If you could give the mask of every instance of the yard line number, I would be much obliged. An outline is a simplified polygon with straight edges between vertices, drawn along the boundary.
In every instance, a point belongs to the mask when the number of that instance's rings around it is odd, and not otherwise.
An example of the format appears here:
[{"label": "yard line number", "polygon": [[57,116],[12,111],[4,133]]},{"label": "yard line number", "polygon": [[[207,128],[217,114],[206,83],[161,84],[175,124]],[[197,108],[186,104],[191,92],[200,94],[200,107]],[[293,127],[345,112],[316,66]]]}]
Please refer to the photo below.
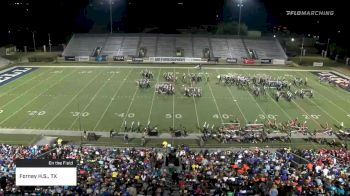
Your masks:
[{"label": "yard line number", "polygon": [[266,119],[270,119],[275,120],[278,115],[272,114],[263,115],[265,114],[259,114],[259,118],[263,120]]},{"label": "yard line number", "polygon": [[[349,114],[346,116],[350,118],[350,114]],[[2,110],[0,110],[0,113],[2,113]]]},{"label": "yard line number", "polygon": [[0,110],[0,114],[4,112],[4,110]]},{"label": "yard line number", "polygon": [[81,74],[90,74],[94,72],[92,71],[81,71],[77,73]]},{"label": "yard line number", "polygon": [[79,117],[77,116],[85,117],[89,116],[90,113],[88,112],[69,112],[71,113],[73,117]]},{"label": "yard line number", "polygon": [[[221,117],[224,119],[230,119],[228,118],[233,117],[233,115],[231,114],[222,114]],[[220,118],[220,115],[218,114],[214,114],[212,117],[215,119],[219,119]]]},{"label": "yard line number", "polygon": [[41,116],[46,114],[46,111],[28,111],[28,115],[33,116]]},{"label": "yard line number", "polygon": [[128,113],[127,115],[124,113],[116,113],[114,114],[121,118],[127,117],[130,118],[134,118],[135,116],[135,114],[133,113]]},{"label": "yard line number", "polygon": [[59,74],[64,72],[61,70],[55,70],[57,71],[52,71],[51,73],[55,74]]},{"label": "yard line number", "polygon": [[[177,119],[181,119],[182,117],[182,115],[177,113],[178,114],[176,114],[173,116]],[[169,119],[174,117],[172,116],[174,115],[171,114],[165,114],[165,118]]]},{"label": "yard line number", "polygon": [[309,119],[320,119],[318,118],[322,115],[312,114],[310,115],[302,115],[306,120]]}]

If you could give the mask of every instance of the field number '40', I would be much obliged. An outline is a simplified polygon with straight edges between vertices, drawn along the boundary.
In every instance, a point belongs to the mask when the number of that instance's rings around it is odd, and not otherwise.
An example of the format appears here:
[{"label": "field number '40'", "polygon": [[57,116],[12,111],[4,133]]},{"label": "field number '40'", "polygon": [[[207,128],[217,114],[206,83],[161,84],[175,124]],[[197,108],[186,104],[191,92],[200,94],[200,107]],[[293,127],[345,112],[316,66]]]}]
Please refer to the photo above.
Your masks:
[{"label": "field number '40'", "polygon": [[73,117],[79,117],[77,116],[85,117],[89,116],[89,112],[69,112],[71,113]]},{"label": "field number '40'", "polygon": [[304,116],[305,119],[312,119],[310,118],[315,119],[320,119],[318,118],[322,115],[311,114],[313,115],[301,115]]},{"label": "field number '40'", "polygon": [[28,115],[33,116],[41,116],[46,114],[46,111],[28,111]]},{"label": "field number '40'", "polygon": [[133,113],[128,113],[126,116],[125,113],[116,113],[114,114],[121,118],[127,117],[130,118],[134,118],[135,116],[135,114]]},{"label": "field number '40'", "polygon": [[[182,117],[182,115],[180,114],[175,114],[175,118],[177,119],[181,119]],[[169,119],[172,118],[172,114],[165,114],[165,118]]]}]

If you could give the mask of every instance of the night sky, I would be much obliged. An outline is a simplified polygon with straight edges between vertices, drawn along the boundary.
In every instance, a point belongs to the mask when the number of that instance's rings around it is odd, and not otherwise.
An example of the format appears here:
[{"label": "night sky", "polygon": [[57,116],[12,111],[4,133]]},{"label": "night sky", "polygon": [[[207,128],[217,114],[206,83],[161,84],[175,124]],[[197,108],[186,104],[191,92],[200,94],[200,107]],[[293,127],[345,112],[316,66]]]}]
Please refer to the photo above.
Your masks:
[{"label": "night sky", "polygon": [[[38,44],[47,42],[47,34],[51,33],[53,44],[63,43],[68,41],[72,33],[76,32],[109,33],[109,0],[0,0],[1,26],[0,30],[1,36],[0,44],[10,43],[17,43],[32,44],[32,31],[35,31]],[[215,25],[223,21],[238,21],[238,0],[119,0],[112,0],[114,32],[123,32],[132,33],[143,32],[166,33],[178,33],[177,29],[191,28],[203,25]],[[312,0],[243,0],[242,21],[248,25],[249,30],[259,30],[267,32],[278,26],[285,27],[293,32],[318,35],[322,38],[333,37],[344,43],[348,31],[344,26],[348,24],[345,10],[341,8],[345,6],[340,0],[324,2]],[[331,16],[286,16],[286,10],[307,10],[311,11],[315,10],[334,11],[335,15]]]}]

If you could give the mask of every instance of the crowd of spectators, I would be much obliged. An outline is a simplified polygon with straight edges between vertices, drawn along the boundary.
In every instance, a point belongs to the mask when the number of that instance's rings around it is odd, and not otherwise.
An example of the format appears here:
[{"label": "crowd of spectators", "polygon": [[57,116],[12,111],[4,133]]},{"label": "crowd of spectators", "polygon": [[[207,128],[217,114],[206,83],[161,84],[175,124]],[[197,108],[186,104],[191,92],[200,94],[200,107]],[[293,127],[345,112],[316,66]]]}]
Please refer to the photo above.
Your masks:
[{"label": "crowd of spectators", "polygon": [[[314,150],[292,151],[288,149],[273,151],[259,149],[215,150],[193,150],[184,146],[174,147],[168,146],[162,149],[150,148],[102,148],[83,146],[66,145],[50,146],[22,146],[0,145],[0,195],[107,195],[121,195],[125,196],[148,195],[264,195],[348,195],[350,186],[349,179],[349,171],[350,152],[342,149],[334,150]],[[37,187],[15,187],[15,159],[35,159],[39,158],[57,159],[76,159],[78,164],[77,171],[77,186]],[[309,163],[297,166],[292,163],[296,156],[303,157]]]}]

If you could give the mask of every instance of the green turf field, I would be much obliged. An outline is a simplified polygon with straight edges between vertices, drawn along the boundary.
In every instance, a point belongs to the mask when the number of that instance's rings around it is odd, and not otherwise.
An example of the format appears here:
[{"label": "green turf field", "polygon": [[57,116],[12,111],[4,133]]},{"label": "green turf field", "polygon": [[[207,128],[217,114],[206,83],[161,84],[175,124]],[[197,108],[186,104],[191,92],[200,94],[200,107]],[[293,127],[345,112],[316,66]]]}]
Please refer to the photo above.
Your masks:
[{"label": "green turf field", "polygon": [[[136,84],[136,80],[140,78],[140,73],[146,67],[140,67],[136,68],[124,67],[86,67],[80,68],[68,67],[42,67],[7,84],[0,87],[0,127],[5,128],[30,129],[106,131],[113,129],[124,131],[123,122],[127,121],[128,127],[134,120],[135,126],[138,121],[144,126],[149,120],[152,126],[157,125],[161,131],[166,131],[171,127],[185,126],[189,132],[199,132],[199,128],[206,122],[217,126],[238,118],[242,124],[255,121],[257,118],[258,123],[265,123],[267,118],[276,118],[278,122],[296,118],[306,120],[311,129],[318,128],[327,121],[330,125],[339,125],[342,121],[346,126],[350,126],[350,93],[344,90],[325,83],[320,83],[317,76],[307,71],[264,70],[244,69],[205,69],[199,70],[192,68],[149,68],[154,74],[151,89],[139,89]],[[308,85],[314,92],[314,98],[297,99],[292,102],[281,99],[276,103],[271,92],[266,96],[256,98],[246,90],[240,90],[236,86],[230,87],[217,84],[217,74],[238,73],[245,75],[261,73],[274,77],[278,76],[308,78]],[[210,82],[202,81],[196,85],[202,87],[203,97],[185,97],[182,92],[184,83],[180,79],[183,73],[201,73],[209,75]],[[175,72],[179,79],[176,85],[176,96],[156,94],[154,86],[156,83],[165,81],[162,76],[164,72]]]}]

